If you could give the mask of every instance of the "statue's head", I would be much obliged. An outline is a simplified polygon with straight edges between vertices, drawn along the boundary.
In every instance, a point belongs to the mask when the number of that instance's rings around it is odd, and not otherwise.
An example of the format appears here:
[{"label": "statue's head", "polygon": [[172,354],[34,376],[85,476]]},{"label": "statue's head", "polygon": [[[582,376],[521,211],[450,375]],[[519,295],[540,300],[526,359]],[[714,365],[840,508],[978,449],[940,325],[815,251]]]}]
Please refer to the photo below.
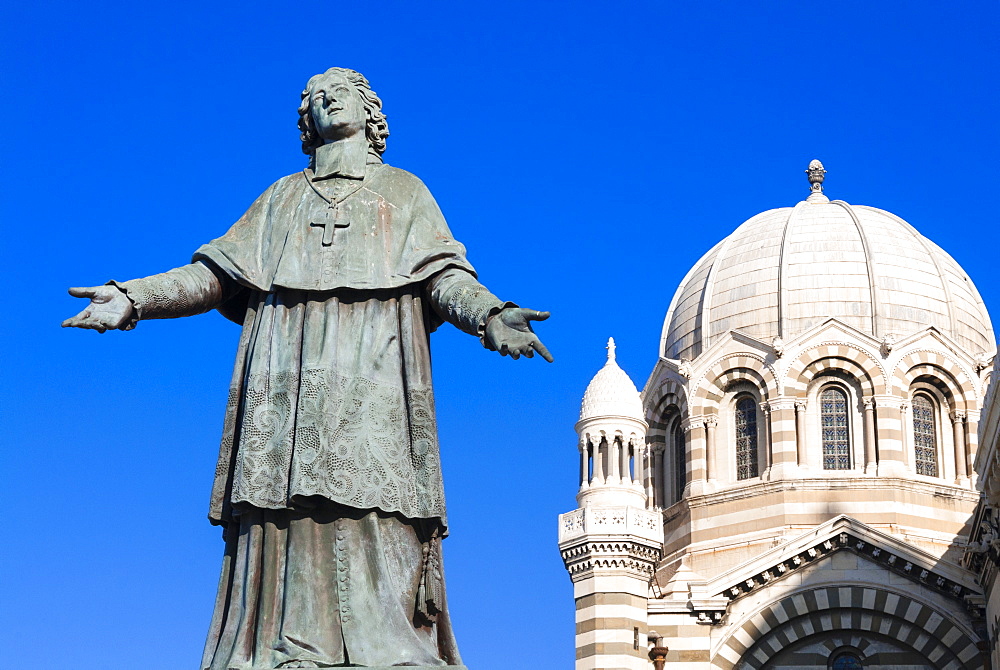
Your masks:
[{"label": "statue's head", "polygon": [[[351,117],[355,108],[360,118],[362,109],[364,114],[364,133],[370,147],[380,155],[385,151],[387,138],[389,134],[386,117],[381,110],[382,103],[376,93],[372,91],[366,78],[354,70],[335,67],[310,78],[301,96],[298,126],[301,132],[302,152],[312,157],[318,147],[325,143],[324,128],[318,125],[314,115],[324,105],[333,104],[335,112],[344,118],[342,124],[345,128],[352,124]],[[344,94],[343,100],[335,101],[329,99]],[[340,107],[346,108],[341,111],[336,111]]]}]

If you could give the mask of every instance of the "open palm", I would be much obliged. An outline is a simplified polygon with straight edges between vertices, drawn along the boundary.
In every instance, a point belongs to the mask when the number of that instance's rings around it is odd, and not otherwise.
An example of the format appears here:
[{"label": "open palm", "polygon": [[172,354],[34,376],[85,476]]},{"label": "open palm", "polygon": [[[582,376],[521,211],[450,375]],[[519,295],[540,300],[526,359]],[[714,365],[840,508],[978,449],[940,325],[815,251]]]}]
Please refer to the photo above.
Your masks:
[{"label": "open palm", "polygon": [[68,289],[71,296],[91,299],[91,303],[77,315],[62,322],[62,327],[72,327],[92,329],[102,333],[110,329],[117,329],[127,322],[133,314],[133,307],[131,302],[123,292],[111,284],[93,287],[76,287]]}]

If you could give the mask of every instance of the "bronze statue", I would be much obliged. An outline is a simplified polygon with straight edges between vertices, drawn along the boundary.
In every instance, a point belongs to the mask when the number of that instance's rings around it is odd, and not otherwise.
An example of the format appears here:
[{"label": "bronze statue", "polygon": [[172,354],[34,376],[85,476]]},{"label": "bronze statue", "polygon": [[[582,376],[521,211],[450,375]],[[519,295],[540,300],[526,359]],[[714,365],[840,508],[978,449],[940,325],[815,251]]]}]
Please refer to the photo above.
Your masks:
[{"label": "bronze statue", "polygon": [[480,338],[485,347],[513,357],[551,356],[529,325],[550,315],[500,301],[478,282],[461,244],[454,240],[431,194],[415,175],[382,163],[388,129],[381,102],[364,77],[351,69],[333,68],[308,80],[299,111],[302,149],[310,157],[309,168],[273,183],[223,236],[197,249],[191,264],[146,278],[69,291],[92,302],[62,325],[99,330],[133,328],[139,320],[188,316],[216,309],[243,327],[233,376],[209,518],[225,528],[226,549],[215,610],[202,664],[204,670],[335,667],[457,666],[461,664],[448,617],[439,544],[447,529],[430,372],[429,333],[444,321]]}]

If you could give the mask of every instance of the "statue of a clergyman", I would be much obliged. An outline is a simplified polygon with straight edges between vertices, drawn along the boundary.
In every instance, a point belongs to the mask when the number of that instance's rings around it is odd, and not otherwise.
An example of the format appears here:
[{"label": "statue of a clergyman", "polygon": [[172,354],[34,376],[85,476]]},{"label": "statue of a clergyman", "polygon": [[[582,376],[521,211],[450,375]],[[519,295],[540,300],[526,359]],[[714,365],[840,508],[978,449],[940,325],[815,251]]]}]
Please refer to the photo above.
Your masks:
[{"label": "statue of a clergyman", "polygon": [[431,381],[429,333],[444,321],[480,338],[485,347],[513,357],[551,356],[529,326],[549,315],[500,301],[480,283],[427,188],[414,175],[381,162],[388,130],[380,100],[360,73],[334,67],[309,79],[299,108],[302,149],[310,157],[309,168],[273,183],[223,236],[197,249],[191,264],[150,277],[69,291],[92,302],[62,325],[99,330],[133,328],[139,320],[188,316],[215,309],[242,326],[210,508],[210,520],[225,527],[226,546],[219,591],[201,668],[213,670],[335,667],[460,666],[445,600],[440,548],[446,521]]}]

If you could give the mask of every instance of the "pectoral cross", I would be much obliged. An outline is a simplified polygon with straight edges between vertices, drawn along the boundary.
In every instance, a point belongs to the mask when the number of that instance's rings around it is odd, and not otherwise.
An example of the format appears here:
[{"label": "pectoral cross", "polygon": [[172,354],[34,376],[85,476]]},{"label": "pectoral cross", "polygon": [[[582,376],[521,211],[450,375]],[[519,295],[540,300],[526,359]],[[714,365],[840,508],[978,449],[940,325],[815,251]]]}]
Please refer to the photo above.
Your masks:
[{"label": "pectoral cross", "polygon": [[310,225],[323,228],[322,246],[329,246],[333,245],[334,233],[337,228],[345,228],[350,225],[350,221],[343,217],[339,208],[336,204],[331,203],[324,210],[321,220],[311,222]]}]

